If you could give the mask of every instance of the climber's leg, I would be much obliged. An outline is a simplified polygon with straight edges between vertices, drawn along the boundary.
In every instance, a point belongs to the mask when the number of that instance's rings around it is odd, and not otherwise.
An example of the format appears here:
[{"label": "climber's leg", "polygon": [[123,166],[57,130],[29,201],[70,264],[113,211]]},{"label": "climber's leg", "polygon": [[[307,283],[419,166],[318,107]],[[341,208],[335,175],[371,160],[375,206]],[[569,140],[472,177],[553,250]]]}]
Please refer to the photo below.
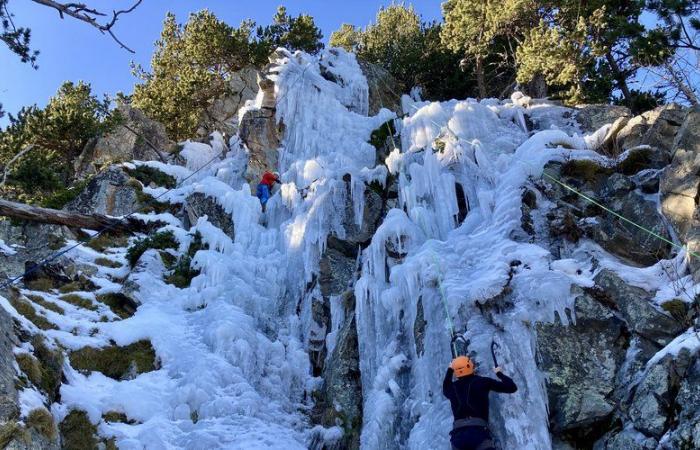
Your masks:
[{"label": "climber's leg", "polygon": [[451,442],[453,450],[495,450],[495,448],[489,431],[486,427],[472,426],[455,429],[451,434]]}]

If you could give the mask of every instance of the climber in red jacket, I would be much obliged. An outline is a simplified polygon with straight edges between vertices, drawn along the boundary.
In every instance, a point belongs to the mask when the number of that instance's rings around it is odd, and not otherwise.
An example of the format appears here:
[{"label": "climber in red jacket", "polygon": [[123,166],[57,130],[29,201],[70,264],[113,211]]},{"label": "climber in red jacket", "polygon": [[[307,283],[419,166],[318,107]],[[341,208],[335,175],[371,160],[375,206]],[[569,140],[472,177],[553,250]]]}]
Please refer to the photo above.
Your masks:
[{"label": "climber in red jacket", "polygon": [[266,204],[271,196],[273,187],[275,183],[281,183],[279,177],[279,173],[275,172],[273,173],[269,172],[265,172],[262,177],[261,182],[258,184],[256,194],[259,199],[261,203],[263,212],[265,211]]}]

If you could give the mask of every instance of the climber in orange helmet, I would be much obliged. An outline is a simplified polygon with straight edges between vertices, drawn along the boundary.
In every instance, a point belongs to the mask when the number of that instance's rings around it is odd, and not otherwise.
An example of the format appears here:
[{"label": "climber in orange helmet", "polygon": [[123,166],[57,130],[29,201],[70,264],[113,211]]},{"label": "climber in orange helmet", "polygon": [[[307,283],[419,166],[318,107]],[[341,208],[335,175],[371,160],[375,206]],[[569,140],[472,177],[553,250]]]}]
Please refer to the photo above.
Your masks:
[{"label": "climber in orange helmet", "polygon": [[[468,356],[458,356],[453,360],[446,373],[443,384],[443,395],[450,400],[454,418],[453,429],[450,434],[453,450],[495,450],[494,444],[488,427],[489,409],[489,395],[491,391],[502,393],[513,393],[517,391],[517,387],[511,378],[502,373],[502,369],[498,367],[493,368],[499,380],[476,375],[474,362]],[[458,378],[453,382],[453,375]]]}]

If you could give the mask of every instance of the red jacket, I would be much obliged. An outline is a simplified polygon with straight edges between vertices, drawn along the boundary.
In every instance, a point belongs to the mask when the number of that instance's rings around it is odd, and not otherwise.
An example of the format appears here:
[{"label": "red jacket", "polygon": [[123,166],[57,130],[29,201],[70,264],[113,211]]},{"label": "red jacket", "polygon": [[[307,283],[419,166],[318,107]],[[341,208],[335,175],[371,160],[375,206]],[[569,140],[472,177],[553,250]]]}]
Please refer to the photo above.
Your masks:
[{"label": "red jacket", "polygon": [[265,184],[269,186],[271,188],[273,187],[275,182],[279,182],[279,180],[273,173],[269,172],[265,172],[262,177],[261,184]]}]

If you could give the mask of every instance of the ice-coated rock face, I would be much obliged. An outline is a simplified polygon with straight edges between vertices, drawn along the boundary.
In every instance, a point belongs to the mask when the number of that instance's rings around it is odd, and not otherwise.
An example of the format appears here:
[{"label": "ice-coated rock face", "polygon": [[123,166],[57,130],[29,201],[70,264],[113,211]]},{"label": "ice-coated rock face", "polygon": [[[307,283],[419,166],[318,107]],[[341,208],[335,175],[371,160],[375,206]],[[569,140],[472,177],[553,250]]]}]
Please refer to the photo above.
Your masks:
[{"label": "ice-coated rock face", "polygon": [[[694,263],[685,252],[624,226],[550,176],[673,240],[657,207],[678,226],[695,213],[676,209],[667,200],[688,192],[667,186],[692,186],[692,160],[675,161],[683,170],[660,173],[668,147],[693,152],[690,114],[669,145],[678,112],[672,107],[646,115],[641,129],[625,109],[597,106],[575,110],[518,95],[509,100],[422,102],[403,96],[398,119],[396,97],[384,105],[383,75],[372,74],[351,54],[334,48],[315,56],[278,49],[258,81],[258,96],[240,111],[241,129],[227,141],[217,132],[206,142],[186,141],[175,164],[144,162],[178,181],[172,189],[152,183],[141,190],[171,204],[164,212],[138,215],[154,223],[154,232],[147,236],[111,236],[73,250],[59,264],[72,282],[19,287],[17,297],[0,299],[24,340],[0,341],[0,358],[39,351],[29,345],[36,336],[69,356],[61,366],[58,394],[47,392],[26,362],[1,374],[17,392],[10,402],[22,422],[31,408],[50,408],[54,421],[89,421],[87,440],[127,448],[423,449],[448,447],[453,417],[440,385],[451,358],[450,328],[465,334],[479,374],[490,376],[492,342],[497,343],[498,362],[519,386],[516,394],[491,396],[490,427],[499,447],[533,450],[585,448],[610,449],[692,448],[698,441],[698,339],[690,326],[697,316],[693,300],[699,291],[689,271]],[[119,168],[98,175],[73,206],[118,215],[132,210],[135,196]],[[24,257],[44,256],[18,228],[0,225],[0,263],[11,260],[2,271],[13,274]],[[282,177],[263,213],[254,190],[261,170],[278,170]],[[89,346],[93,355],[115,354],[115,367],[77,360]],[[604,156],[617,137],[623,148],[639,139],[651,146],[628,149],[618,157]],[[121,294],[133,299],[125,315]],[[118,349],[148,349],[123,356]],[[77,239],[67,232],[59,247]],[[617,127],[597,128],[617,120]]]}]

